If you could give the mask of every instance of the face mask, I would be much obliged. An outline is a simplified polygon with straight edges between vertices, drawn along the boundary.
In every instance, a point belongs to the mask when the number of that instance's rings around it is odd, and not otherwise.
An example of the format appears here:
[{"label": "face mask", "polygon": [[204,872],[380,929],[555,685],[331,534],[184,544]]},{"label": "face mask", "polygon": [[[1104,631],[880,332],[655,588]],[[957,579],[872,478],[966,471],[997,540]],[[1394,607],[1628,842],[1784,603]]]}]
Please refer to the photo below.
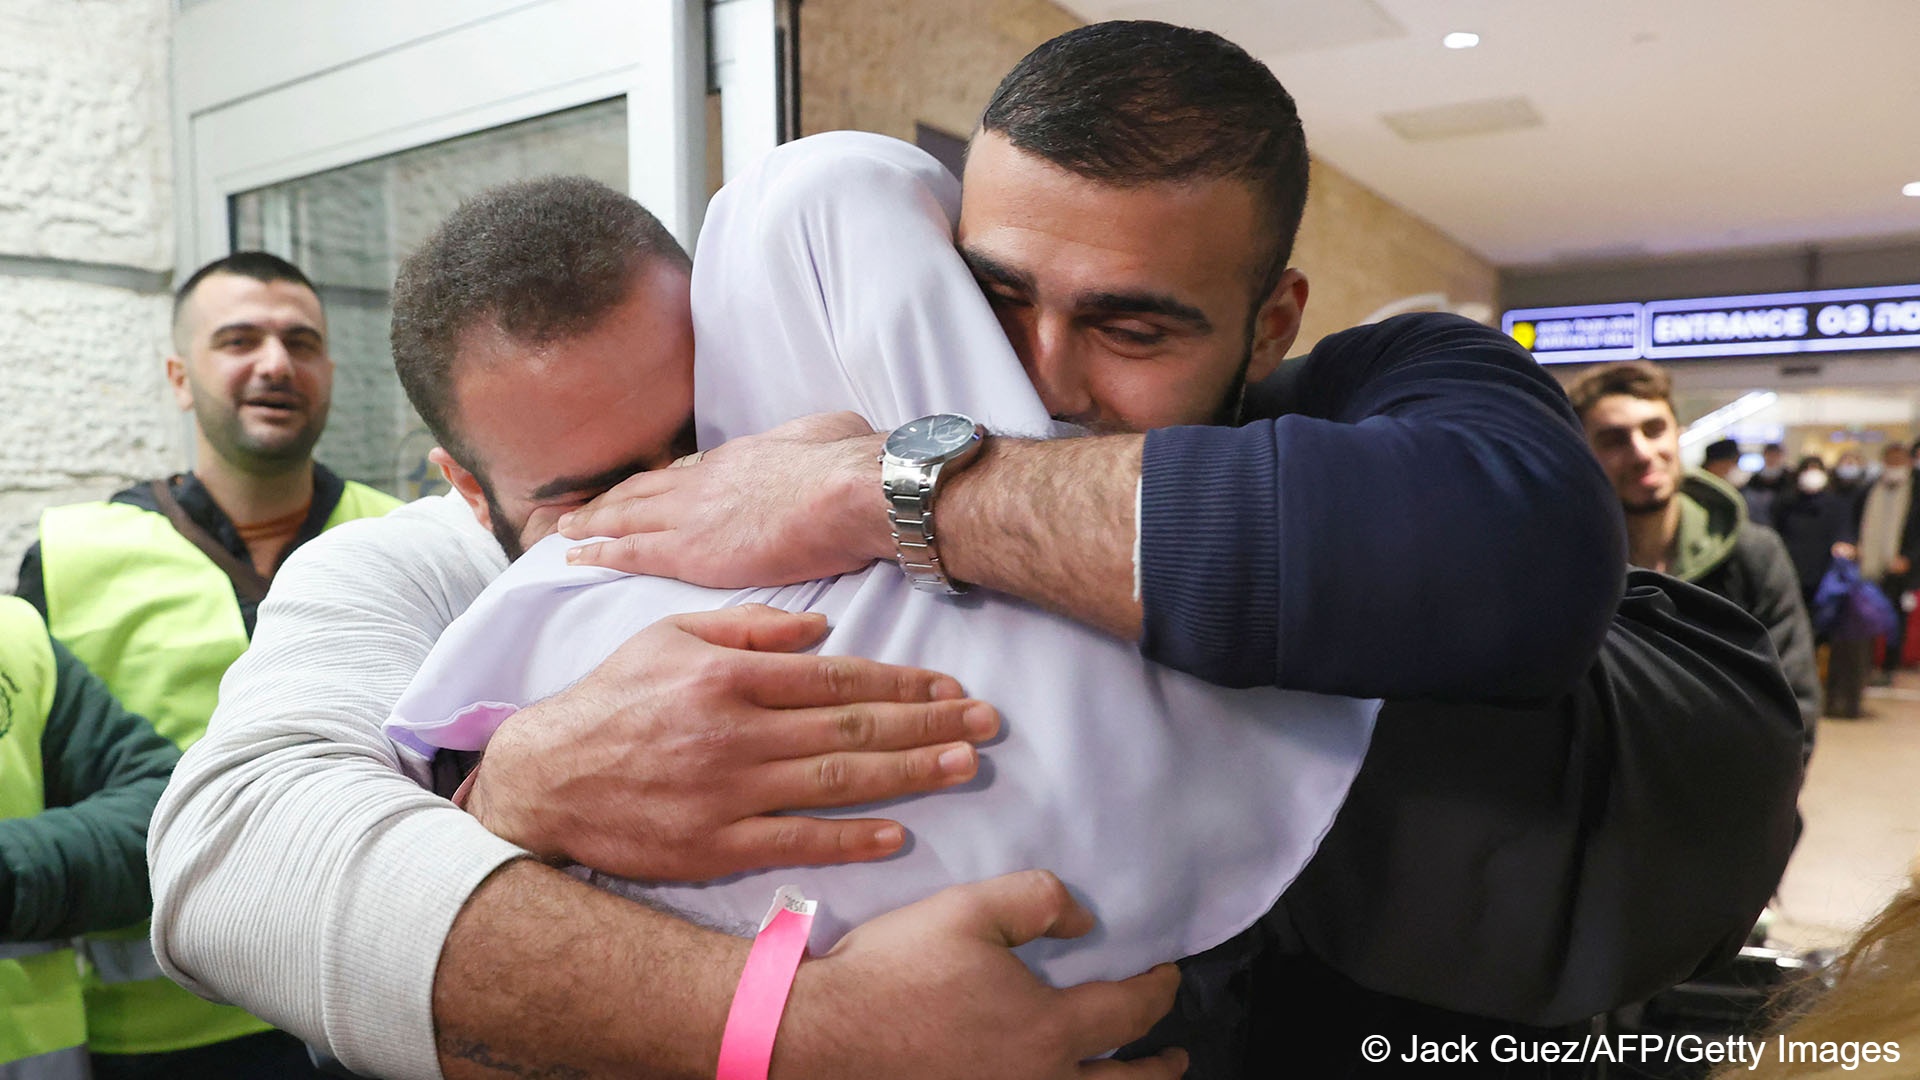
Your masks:
[{"label": "face mask", "polygon": [[1784,475],[1784,467],[1779,465],[1763,467],[1758,475],[1762,478],[1770,482],[1777,481]]},{"label": "face mask", "polygon": [[1798,488],[1806,494],[1815,494],[1825,489],[1828,483],[1828,477],[1824,471],[1816,470],[1811,470],[1800,474],[1798,481]]},{"label": "face mask", "polygon": [[1850,464],[1837,466],[1833,473],[1837,479],[1844,482],[1853,482],[1859,480],[1865,472],[1861,466]]}]

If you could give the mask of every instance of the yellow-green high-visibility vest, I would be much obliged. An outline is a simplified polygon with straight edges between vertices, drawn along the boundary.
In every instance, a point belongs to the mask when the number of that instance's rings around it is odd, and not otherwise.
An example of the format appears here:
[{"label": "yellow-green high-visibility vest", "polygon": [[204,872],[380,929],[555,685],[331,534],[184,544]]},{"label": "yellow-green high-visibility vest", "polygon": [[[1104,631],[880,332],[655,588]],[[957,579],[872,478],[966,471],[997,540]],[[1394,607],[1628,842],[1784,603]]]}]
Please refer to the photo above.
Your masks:
[{"label": "yellow-green high-visibility vest", "polygon": [[[77,1078],[87,1076],[85,1016],[78,965],[69,942],[0,942],[0,1077]],[[26,600],[0,596],[0,819],[29,818],[45,809],[42,743],[56,688],[56,666],[44,623]]]},{"label": "yellow-green high-visibility vest", "polygon": [[[230,578],[161,514],[122,503],[91,503],[52,508],[42,515],[39,540],[48,623],[54,635],[100,677],[127,709],[147,716],[156,730],[184,751],[203,735],[216,703],[220,677],[248,645],[248,635]],[[88,967],[83,976],[89,1047],[97,1054],[144,1054],[190,1049],[270,1030],[272,1026],[238,1008],[208,1002],[167,979],[150,949],[148,924],[85,936],[80,945]],[[385,513],[401,503],[372,488],[348,481],[324,528]]]}]

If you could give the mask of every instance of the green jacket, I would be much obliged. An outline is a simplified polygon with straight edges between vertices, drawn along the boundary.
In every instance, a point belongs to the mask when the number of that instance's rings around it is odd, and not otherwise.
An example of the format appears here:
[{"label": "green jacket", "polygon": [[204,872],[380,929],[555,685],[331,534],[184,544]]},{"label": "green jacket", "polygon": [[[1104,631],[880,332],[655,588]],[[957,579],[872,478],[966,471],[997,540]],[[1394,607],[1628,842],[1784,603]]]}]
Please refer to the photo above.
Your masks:
[{"label": "green jacket", "polygon": [[57,641],[52,643],[57,682],[40,749],[46,809],[36,815],[0,820],[0,940],[19,941],[70,937],[84,932],[121,926],[144,917],[151,908],[145,843],[149,819],[180,753],[143,718],[122,708],[100,680]]},{"label": "green jacket", "polygon": [[1736,489],[1703,470],[1687,474],[1680,490],[1680,521],[1670,573],[1674,576],[1727,598],[1766,626],[1805,719],[1808,751],[1820,708],[1820,689],[1815,656],[1813,634],[1793,563],[1782,540],[1773,530],[1749,521],[1746,502]]},{"label": "green jacket", "polygon": [[145,847],[148,820],[179,753],[141,718],[125,711],[93,675],[51,637],[39,615],[23,600],[0,596],[0,1077],[82,1078],[88,1075],[83,987],[70,935],[116,925],[150,905]]}]

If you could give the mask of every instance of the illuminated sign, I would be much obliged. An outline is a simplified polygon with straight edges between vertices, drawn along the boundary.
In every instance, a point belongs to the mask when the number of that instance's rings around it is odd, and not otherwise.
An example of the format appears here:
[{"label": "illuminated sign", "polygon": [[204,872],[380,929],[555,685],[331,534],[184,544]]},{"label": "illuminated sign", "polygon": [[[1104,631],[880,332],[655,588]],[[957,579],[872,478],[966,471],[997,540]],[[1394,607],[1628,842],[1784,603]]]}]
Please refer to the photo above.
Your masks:
[{"label": "illuminated sign", "polygon": [[1504,314],[1501,328],[1530,350],[1542,364],[1643,358],[1653,360],[1766,355],[1920,347],[1920,285],[1553,308],[1513,310]]},{"label": "illuminated sign", "polygon": [[1640,357],[1640,328],[1641,304],[1613,304],[1510,311],[1503,318],[1502,329],[1535,354],[1541,363],[1635,359]]}]

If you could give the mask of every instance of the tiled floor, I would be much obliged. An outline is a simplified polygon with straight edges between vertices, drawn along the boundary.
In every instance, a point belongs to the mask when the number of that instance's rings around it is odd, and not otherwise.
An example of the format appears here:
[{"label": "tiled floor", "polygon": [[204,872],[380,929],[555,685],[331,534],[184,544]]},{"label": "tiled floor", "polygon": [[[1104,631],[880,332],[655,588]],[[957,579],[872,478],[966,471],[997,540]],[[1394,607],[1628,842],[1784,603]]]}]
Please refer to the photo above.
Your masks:
[{"label": "tiled floor", "polygon": [[1808,781],[1799,800],[1806,828],[1780,889],[1772,938],[1797,949],[1840,946],[1904,884],[1920,852],[1920,673],[1902,672],[1893,687],[1868,690],[1869,720],[1822,720]]}]

